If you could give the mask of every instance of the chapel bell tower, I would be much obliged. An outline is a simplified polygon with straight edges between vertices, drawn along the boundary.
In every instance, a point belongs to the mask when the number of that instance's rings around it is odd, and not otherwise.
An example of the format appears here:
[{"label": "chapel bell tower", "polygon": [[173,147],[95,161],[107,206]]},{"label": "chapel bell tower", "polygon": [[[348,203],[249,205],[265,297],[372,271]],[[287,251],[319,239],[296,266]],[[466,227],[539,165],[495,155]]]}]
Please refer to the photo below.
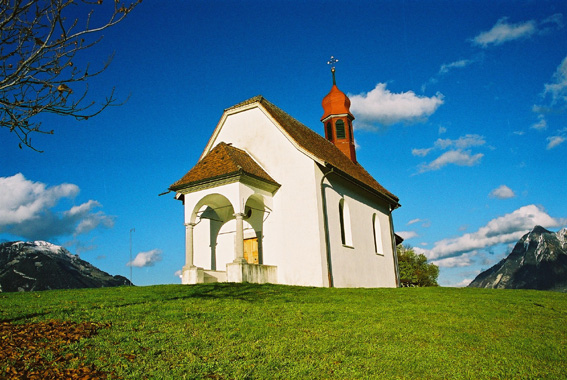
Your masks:
[{"label": "chapel bell tower", "polygon": [[336,86],[335,71],[335,63],[339,61],[332,56],[328,63],[331,67],[333,85],[329,93],[322,99],[322,105],[324,112],[321,120],[324,125],[325,134],[325,138],[332,142],[336,146],[349,158],[356,163],[356,155],[352,123],[354,117],[350,112],[350,99]]}]

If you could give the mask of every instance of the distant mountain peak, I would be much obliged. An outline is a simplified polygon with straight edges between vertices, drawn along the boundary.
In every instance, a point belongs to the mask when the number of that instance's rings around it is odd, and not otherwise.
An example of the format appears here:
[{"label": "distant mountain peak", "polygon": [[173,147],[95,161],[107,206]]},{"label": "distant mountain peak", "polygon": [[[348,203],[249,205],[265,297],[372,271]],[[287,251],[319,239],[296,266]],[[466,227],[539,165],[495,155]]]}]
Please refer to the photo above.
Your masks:
[{"label": "distant mountain peak", "polygon": [[557,237],[563,249],[567,249],[567,227],[566,227],[557,232]]},{"label": "distant mountain peak", "polygon": [[538,225],[520,239],[507,257],[492,267],[478,275],[468,286],[472,287],[493,288],[507,288],[567,291],[567,228],[562,229],[556,233],[550,231]]},{"label": "distant mountain peak", "polygon": [[102,271],[60,246],[44,241],[37,241],[31,242],[17,241],[0,243],[0,291],[30,291],[54,289],[88,288],[99,287],[109,287],[125,285],[131,285],[130,281],[122,276],[112,276]]},{"label": "distant mountain peak", "polygon": [[552,232],[539,225],[537,225],[528,233],[531,234],[539,234],[550,233]]}]

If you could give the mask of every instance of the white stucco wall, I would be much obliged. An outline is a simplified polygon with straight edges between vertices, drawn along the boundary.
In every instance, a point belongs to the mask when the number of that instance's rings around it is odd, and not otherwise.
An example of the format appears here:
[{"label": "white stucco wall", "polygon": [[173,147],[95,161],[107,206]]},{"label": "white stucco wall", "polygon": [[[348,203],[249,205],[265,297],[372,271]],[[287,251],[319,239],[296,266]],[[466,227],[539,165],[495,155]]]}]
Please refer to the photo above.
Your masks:
[{"label": "white stucco wall", "polygon": [[[388,205],[350,183],[335,176],[330,176],[326,181],[326,189],[327,211],[334,287],[396,287],[394,254],[392,244]],[[346,246],[342,245],[339,212],[339,203],[342,197],[349,208],[352,239],[352,245]],[[372,218],[374,213],[379,220],[380,229],[375,232],[380,235],[382,246],[377,253],[375,248]]]},{"label": "white stucco wall", "polygon": [[320,239],[317,199],[317,188],[315,166],[312,159],[300,152],[274,124],[270,118],[260,109],[255,108],[228,116],[212,143],[212,147],[221,142],[231,143],[236,147],[244,150],[259,163],[270,176],[281,185],[272,199],[271,211],[264,222],[263,233],[263,264],[277,266],[278,283],[312,286],[325,286],[321,259],[322,243]]}]

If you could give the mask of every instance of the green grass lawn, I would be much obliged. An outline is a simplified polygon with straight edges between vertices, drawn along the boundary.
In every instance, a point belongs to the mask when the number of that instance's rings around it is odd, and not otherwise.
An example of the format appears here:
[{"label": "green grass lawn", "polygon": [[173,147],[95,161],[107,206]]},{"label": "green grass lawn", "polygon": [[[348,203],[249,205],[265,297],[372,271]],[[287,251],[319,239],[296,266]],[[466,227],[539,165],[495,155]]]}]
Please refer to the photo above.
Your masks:
[{"label": "green grass lawn", "polygon": [[[21,324],[49,320],[110,323],[110,327],[100,329],[97,335],[70,343],[64,347],[64,352],[82,354],[85,362],[115,376],[126,379],[468,379],[567,379],[567,294],[541,291],[439,288],[367,289],[335,289],[243,284],[212,284],[192,286],[173,285],[0,294],[0,321]],[[7,363],[0,363],[0,379],[6,369]]]}]

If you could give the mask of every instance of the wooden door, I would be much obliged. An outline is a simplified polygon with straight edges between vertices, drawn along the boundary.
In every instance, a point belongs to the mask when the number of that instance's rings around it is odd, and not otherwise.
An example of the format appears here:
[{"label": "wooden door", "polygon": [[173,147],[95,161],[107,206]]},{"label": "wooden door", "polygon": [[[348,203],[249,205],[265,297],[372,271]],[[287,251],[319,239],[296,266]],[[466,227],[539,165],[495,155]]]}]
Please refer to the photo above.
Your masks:
[{"label": "wooden door", "polygon": [[244,259],[250,264],[259,264],[258,247],[258,239],[256,238],[252,238],[248,239],[244,239]]}]

